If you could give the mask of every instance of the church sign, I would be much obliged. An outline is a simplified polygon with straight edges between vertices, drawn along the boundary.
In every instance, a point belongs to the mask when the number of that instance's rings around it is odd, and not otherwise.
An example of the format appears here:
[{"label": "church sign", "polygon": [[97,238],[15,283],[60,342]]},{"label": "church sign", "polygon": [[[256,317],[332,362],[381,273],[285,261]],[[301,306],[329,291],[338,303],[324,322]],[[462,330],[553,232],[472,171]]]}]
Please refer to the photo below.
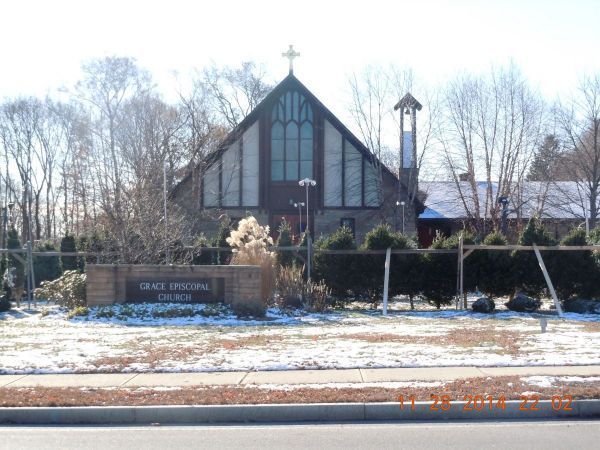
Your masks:
[{"label": "church sign", "polygon": [[224,278],[192,278],[170,277],[161,276],[159,277],[151,277],[129,278],[126,281],[126,301],[130,303],[152,302],[153,303],[205,303],[220,302],[224,301]]}]

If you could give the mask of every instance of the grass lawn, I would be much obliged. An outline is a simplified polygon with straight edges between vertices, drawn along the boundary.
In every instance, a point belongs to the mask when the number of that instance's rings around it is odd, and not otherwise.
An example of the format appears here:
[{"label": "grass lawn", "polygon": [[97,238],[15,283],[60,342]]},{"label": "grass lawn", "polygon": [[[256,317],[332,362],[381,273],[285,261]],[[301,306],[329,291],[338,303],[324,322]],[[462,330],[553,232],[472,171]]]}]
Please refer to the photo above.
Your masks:
[{"label": "grass lawn", "polygon": [[215,371],[390,367],[545,365],[600,364],[600,316],[570,314],[563,320],[548,315],[547,333],[541,333],[538,315],[512,313],[506,310],[487,315],[451,309],[406,311],[403,304],[395,304],[386,318],[379,311],[359,310],[340,310],[319,314],[270,310],[264,320],[238,320],[229,310],[201,305],[140,305],[106,308],[91,308],[86,315],[69,318],[66,311],[52,305],[42,305],[36,310],[17,309],[0,315],[0,335],[3,341],[0,356],[0,374],[156,371]]}]

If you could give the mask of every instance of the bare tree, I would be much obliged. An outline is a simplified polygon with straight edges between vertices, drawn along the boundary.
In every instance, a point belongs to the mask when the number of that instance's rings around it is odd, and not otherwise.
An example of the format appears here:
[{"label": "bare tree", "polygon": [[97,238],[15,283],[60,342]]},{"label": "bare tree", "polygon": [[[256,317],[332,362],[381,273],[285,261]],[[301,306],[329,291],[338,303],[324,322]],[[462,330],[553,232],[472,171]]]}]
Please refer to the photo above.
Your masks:
[{"label": "bare tree", "polygon": [[530,88],[518,69],[512,65],[507,68],[493,71],[487,76],[463,75],[451,82],[446,89],[444,97],[443,114],[439,123],[438,134],[448,172],[456,187],[456,191],[469,221],[478,233],[485,235],[487,219],[491,219],[493,228],[498,229],[501,216],[501,206],[498,202],[499,197],[508,197],[519,211],[519,192],[533,154],[539,142],[544,118],[544,105],[539,95]]},{"label": "bare tree", "polygon": [[264,68],[253,62],[243,62],[240,68],[224,67],[220,68],[214,65],[203,70],[200,82],[203,83],[212,107],[220,120],[224,122],[229,128],[233,128],[251,112],[269,92],[273,87],[265,81],[266,76]]},{"label": "bare tree", "polygon": [[594,227],[598,220],[600,193],[600,74],[583,78],[579,84],[577,94],[569,101],[564,104],[559,103],[556,109],[556,116],[562,132],[562,138],[566,147],[563,169],[571,180],[577,182],[580,192],[584,193],[586,214],[589,219],[590,226]]}]

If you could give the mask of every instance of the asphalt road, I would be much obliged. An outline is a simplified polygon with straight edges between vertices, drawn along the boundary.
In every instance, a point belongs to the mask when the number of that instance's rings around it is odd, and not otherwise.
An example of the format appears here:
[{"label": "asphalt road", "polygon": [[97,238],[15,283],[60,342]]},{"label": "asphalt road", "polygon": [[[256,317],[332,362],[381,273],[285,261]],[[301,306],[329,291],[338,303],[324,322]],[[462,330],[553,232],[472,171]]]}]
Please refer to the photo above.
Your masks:
[{"label": "asphalt road", "polygon": [[518,422],[392,423],[344,424],[255,425],[207,426],[95,427],[0,427],[0,449],[104,449],[173,449],[182,450],[187,448],[240,449],[266,448],[271,449],[323,449],[327,448],[360,449],[374,448],[379,449],[445,449],[450,448],[473,449],[505,448],[516,449],[596,449],[600,440],[600,421],[522,421]]}]

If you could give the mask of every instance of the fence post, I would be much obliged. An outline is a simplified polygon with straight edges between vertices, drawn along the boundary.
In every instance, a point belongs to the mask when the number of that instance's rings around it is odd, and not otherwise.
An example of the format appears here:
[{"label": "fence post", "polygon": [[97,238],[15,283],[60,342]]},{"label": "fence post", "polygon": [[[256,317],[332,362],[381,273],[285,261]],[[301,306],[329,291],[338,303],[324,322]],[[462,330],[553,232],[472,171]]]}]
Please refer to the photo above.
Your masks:
[{"label": "fence post", "polygon": [[462,308],[460,309],[466,308],[466,306],[463,302],[463,241],[463,237],[462,232],[459,236],[458,248],[457,275],[457,292],[456,309]]},{"label": "fence post", "polygon": [[563,318],[563,312],[559,301],[554,288],[539,250],[536,244],[533,242],[533,248],[538,261],[540,267],[542,271],[555,305],[559,317]]},{"label": "fence post", "polygon": [[386,252],[386,256],[384,270],[384,280],[383,303],[383,316],[387,316],[388,297],[389,277],[390,268],[391,248],[387,248]]}]

